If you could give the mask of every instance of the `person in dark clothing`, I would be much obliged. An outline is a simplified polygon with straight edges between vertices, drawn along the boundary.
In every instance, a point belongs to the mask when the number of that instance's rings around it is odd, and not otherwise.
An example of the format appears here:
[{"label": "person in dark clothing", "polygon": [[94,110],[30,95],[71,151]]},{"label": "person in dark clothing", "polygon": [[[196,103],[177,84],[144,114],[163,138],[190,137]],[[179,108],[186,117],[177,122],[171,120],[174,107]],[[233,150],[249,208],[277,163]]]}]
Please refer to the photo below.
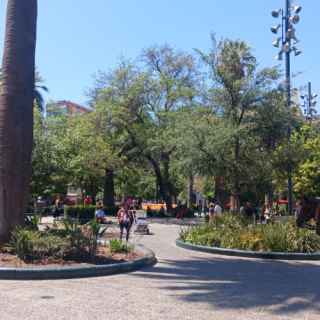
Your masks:
[{"label": "person in dark clothing", "polygon": [[250,202],[246,202],[245,207],[244,205],[243,211],[244,217],[248,218],[246,219],[254,220],[255,216],[256,215],[255,210]]},{"label": "person in dark clothing", "polygon": [[135,210],[132,209],[134,208],[130,208],[130,210],[127,210],[123,207],[121,207],[118,212],[117,214],[120,230],[120,240],[122,240],[123,235],[123,231],[126,230],[126,241],[130,240],[129,239],[130,231],[133,224],[135,220]]},{"label": "person in dark clothing", "polygon": [[315,219],[316,223],[316,232],[319,236],[320,234],[320,201],[319,199],[309,198],[305,196],[303,196],[300,202],[300,209],[297,213],[296,223],[297,227],[302,228],[308,225],[306,223],[312,219]]}]

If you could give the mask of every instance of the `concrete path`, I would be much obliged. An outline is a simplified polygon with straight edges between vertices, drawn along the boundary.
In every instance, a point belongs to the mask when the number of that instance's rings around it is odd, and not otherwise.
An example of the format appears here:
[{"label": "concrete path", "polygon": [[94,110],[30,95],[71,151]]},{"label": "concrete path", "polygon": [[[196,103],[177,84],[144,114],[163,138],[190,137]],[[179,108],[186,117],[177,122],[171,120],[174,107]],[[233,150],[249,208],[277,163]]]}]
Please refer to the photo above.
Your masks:
[{"label": "concrete path", "polygon": [[184,250],[176,247],[174,243],[180,227],[176,225],[154,224],[150,226],[154,235],[134,237],[133,241],[143,243],[156,252],[159,262],[155,267],[131,274],[92,279],[24,282],[8,281],[0,281],[0,320],[7,320],[45,320],[49,319],[60,320],[104,319],[113,320],[186,320],[190,319],[201,320],[241,320],[262,320],[283,319],[316,320],[320,319],[320,263],[304,262],[267,261],[216,256]]}]

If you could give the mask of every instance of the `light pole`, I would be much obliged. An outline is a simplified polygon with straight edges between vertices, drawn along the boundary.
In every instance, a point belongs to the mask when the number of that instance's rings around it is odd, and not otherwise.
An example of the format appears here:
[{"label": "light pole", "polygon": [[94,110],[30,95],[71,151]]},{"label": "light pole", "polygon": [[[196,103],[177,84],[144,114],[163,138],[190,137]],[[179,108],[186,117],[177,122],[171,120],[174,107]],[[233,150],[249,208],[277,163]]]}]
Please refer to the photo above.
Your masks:
[{"label": "light pole", "polygon": [[304,115],[305,113],[306,120],[312,122],[314,114],[318,113],[317,112],[315,108],[317,103],[316,99],[318,95],[316,94],[312,94],[312,89],[311,82],[309,82],[308,85],[308,93],[305,95],[301,95],[301,99],[303,100],[303,104],[302,106],[304,110]]},{"label": "light pole", "polygon": [[[281,29],[281,35],[273,41],[273,46],[280,49],[276,58],[281,61],[283,60],[283,56],[285,53],[285,64],[286,98],[286,102],[289,113],[291,108],[291,67],[290,60],[292,51],[296,57],[302,53],[297,47],[298,40],[296,37],[294,25],[298,24],[300,20],[299,14],[303,7],[296,5],[292,6],[291,0],[285,0],[285,9],[274,10],[271,14],[275,18],[281,18],[281,23],[271,28],[271,33],[277,34]],[[288,213],[291,215],[293,211],[293,202],[292,191],[293,187],[292,180],[292,170],[291,165],[289,162],[287,171],[288,175]],[[290,151],[291,133],[291,125],[289,122],[288,129],[288,148]]]}]

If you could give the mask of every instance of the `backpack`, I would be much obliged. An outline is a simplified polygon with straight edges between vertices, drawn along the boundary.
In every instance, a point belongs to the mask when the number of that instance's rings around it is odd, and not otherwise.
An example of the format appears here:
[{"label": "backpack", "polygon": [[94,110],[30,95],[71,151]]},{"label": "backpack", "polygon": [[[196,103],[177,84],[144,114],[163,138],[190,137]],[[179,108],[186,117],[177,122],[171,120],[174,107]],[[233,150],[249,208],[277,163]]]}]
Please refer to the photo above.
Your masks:
[{"label": "backpack", "polygon": [[130,222],[130,218],[128,212],[125,210],[121,210],[119,217],[119,222],[124,223],[128,223]]}]

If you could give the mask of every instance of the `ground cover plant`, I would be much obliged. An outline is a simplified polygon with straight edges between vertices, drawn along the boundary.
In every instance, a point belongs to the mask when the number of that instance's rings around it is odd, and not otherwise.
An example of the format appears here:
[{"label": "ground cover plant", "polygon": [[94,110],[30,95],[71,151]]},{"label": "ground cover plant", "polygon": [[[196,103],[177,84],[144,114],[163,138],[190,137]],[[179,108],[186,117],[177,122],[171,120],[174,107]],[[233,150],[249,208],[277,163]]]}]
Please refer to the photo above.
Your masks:
[{"label": "ground cover plant", "polygon": [[301,229],[296,227],[294,219],[284,223],[260,224],[253,225],[247,220],[237,215],[226,214],[209,223],[181,230],[180,235],[181,240],[192,244],[217,247],[233,249],[273,252],[292,252],[311,253],[320,251],[320,236],[316,235],[314,231],[306,229]]},{"label": "ground cover plant", "polygon": [[33,264],[37,265],[60,264],[86,263],[93,264],[106,264],[118,261],[130,260],[135,257],[132,246],[129,246],[117,240],[111,240],[109,245],[99,242],[99,239],[103,237],[107,230],[107,226],[102,228],[94,219],[85,225],[81,225],[77,220],[66,219],[59,224],[52,228],[40,231],[35,225],[31,225],[24,227],[17,227],[12,234],[10,242],[0,248],[0,265],[6,265],[6,261],[11,265],[24,265]]}]

